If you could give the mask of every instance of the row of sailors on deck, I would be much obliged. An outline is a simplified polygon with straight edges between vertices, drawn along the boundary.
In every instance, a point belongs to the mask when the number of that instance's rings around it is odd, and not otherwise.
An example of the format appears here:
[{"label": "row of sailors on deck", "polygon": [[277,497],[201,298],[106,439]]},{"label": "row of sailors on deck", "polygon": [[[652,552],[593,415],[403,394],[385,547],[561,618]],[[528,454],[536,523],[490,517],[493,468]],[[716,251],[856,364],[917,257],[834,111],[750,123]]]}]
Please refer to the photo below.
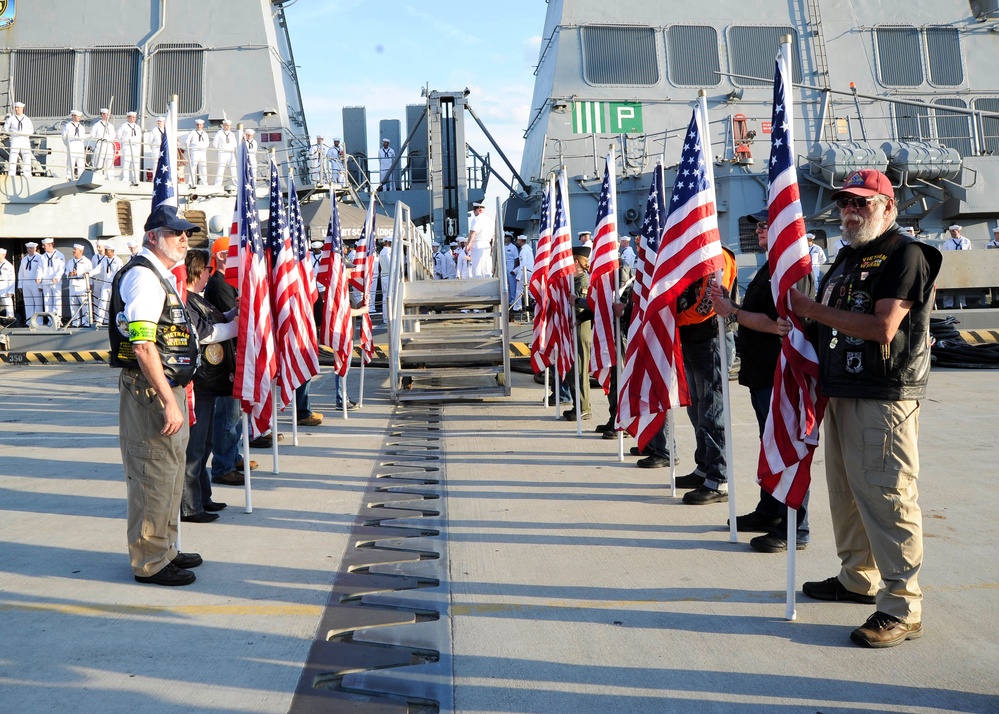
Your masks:
[{"label": "row of sailors on deck", "polygon": [[[125,180],[133,185],[150,180],[165,129],[165,117],[157,117],[155,128],[147,132],[137,122],[137,112],[127,112],[125,123],[116,129],[108,108],[100,108],[100,118],[88,127],[82,123],[83,113],[74,109],[62,130],[62,138],[66,148],[66,180],[76,180],[87,167],[87,150],[91,150],[90,167],[109,180]],[[226,174],[235,182],[235,163],[239,137],[229,120],[223,120],[221,128],[212,135],[205,129],[205,121],[197,118],[194,129],[179,137],[179,148],[185,152],[191,186],[208,185],[208,150],[216,151],[216,172],[214,185],[221,186]],[[22,175],[30,175],[33,161],[30,139],[34,132],[33,122],[25,114],[25,103],[15,102],[13,112],[4,122],[3,131],[9,138],[8,175],[15,176],[19,165]],[[259,147],[254,129],[245,129],[244,135],[250,155],[251,170],[256,178],[256,154]],[[120,157],[120,167],[115,166],[116,150]]]},{"label": "row of sailors on deck", "polygon": [[[46,238],[42,241],[42,251],[38,253],[38,242],[25,243],[27,251],[22,258],[15,277],[13,265],[6,259],[7,250],[0,247],[0,315],[9,319],[14,318],[14,296],[17,289],[21,291],[27,325],[38,312],[50,313],[63,320],[63,282],[68,281],[70,325],[76,327],[106,326],[112,279],[123,267],[123,260],[115,254],[115,246],[102,240],[97,242],[96,252],[92,259],[84,255],[85,245],[74,243],[71,257],[67,259],[61,251],[55,249],[53,238]],[[126,260],[140,251],[140,240],[129,240],[127,244],[130,254]]]}]

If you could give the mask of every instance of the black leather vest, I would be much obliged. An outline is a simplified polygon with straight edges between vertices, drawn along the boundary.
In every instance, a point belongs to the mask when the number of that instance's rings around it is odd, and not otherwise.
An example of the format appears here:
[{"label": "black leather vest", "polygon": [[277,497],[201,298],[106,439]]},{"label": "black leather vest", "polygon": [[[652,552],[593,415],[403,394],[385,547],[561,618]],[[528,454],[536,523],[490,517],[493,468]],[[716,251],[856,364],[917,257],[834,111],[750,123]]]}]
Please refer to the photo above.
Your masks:
[{"label": "black leather vest", "polygon": [[[914,303],[887,345],[846,336],[818,323],[816,345],[820,366],[820,388],[823,394],[832,397],[898,400],[920,399],[924,397],[930,368],[929,324],[934,291],[930,290],[924,301]],[[942,256],[936,249],[900,232],[896,224],[869,244],[858,249],[846,248],[839,251],[835,262],[822,281],[817,294],[823,304],[872,315],[875,309],[874,295],[890,255],[910,243],[919,246],[929,266],[929,280],[935,280],[942,262]]]},{"label": "black leather vest", "polygon": [[145,256],[136,255],[115,276],[112,283],[111,306],[111,317],[109,321],[110,367],[139,369],[139,365],[129,338],[129,326],[124,314],[124,303],[120,295],[120,281],[129,271],[140,266],[151,270],[161,280],[166,296],[155,332],[155,342],[165,375],[173,386],[184,386],[192,380],[199,363],[199,345],[191,320],[173,285],[161,276],[154,266]]}]

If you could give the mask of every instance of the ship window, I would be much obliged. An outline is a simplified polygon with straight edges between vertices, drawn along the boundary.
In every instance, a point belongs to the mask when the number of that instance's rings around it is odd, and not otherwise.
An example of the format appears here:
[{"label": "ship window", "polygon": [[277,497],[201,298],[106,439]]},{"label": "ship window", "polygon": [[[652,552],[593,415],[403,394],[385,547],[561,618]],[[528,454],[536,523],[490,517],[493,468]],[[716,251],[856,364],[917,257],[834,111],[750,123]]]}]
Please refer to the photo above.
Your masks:
[{"label": "ship window", "polygon": [[878,57],[880,81],[884,86],[918,86],[924,82],[923,70],[920,51],[919,31],[912,27],[880,27],[875,29],[875,41]]},{"label": "ship window", "polygon": [[715,86],[721,82],[717,32],[715,27],[675,25],[666,30],[668,78],[674,85],[689,86]]},{"label": "ship window", "polygon": [[[948,112],[940,108],[936,108],[935,113],[937,140],[946,146],[955,149],[963,157],[973,155],[971,120],[970,115]],[[959,98],[943,98],[937,100],[935,104],[939,105],[965,108],[967,104]]]},{"label": "ship window", "polygon": [[746,79],[734,77],[731,81],[738,86],[771,86],[775,72],[775,60],[780,48],[781,37],[790,34],[792,38],[791,50],[793,82],[801,82],[802,76],[800,57],[796,31],[790,27],[733,26],[729,30],[729,46],[731,70],[734,74],[762,78],[758,80]]},{"label": "ship window", "polygon": [[33,50],[18,50],[13,53],[13,69],[12,98],[26,103],[26,115],[34,117],[66,117],[74,103],[73,96],[75,53],[71,50]]},{"label": "ship window", "polygon": [[133,48],[98,48],[87,51],[87,65],[86,96],[84,111],[93,116],[98,116],[100,107],[107,107],[114,96],[113,114],[124,115],[126,111],[138,109],[138,96],[140,61],[141,56],[138,50]]},{"label": "ship window", "polygon": [[896,134],[896,141],[923,141],[931,139],[932,135],[930,117],[930,110],[928,106],[919,107],[911,105],[895,104],[894,111]]},{"label": "ship window", "polygon": [[964,81],[963,66],[960,49],[960,37],[959,32],[956,28],[944,27],[934,27],[925,29],[930,81],[933,85],[954,86],[961,85]]},{"label": "ship window", "polygon": [[149,110],[155,113],[162,113],[173,95],[178,95],[178,114],[199,114],[204,104],[204,48],[191,42],[178,44],[161,44],[156,47],[151,58],[151,90],[149,96]]},{"label": "ship window", "polygon": [[650,27],[616,26],[583,26],[581,32],[584,80],[591,84],[632,85],[656,85],[660,79],[656,47],[655,29]]},{"label": "ship window", "polygon": [[[981,116],[983,150],[990,155],[999,155],[999,118]],[[974,103],[974,109],[982,111],[999,113],[999,97],[986,97],[976,99]]]}]

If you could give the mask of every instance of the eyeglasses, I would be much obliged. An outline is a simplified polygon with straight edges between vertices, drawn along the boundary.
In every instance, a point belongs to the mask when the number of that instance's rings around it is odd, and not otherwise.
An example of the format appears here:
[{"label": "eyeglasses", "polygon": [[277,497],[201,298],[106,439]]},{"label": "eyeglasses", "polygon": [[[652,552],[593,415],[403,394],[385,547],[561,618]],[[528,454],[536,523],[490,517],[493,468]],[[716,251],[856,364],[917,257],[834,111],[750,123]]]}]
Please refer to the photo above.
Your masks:
[{"label": "eyeglasses", "polygon": [[837,206],[841,209],[851,206],[857,209],[865,208],[867,205],[881,203],[880,198],[872,197],[841,197],[836,200]]},{"label": "eyeglasses", "polygon": [[756,225],[756,229],[754,230],[761,231],[759,230],[767,231],[768,229],[768,223],[764,222],[758,222]]},{"label": "eyeglasses", "polygon": [[178,231],[171,229],[165,228],[161,228],[164,237],[179,237],[182,235],[187,235],[187,231]]}]

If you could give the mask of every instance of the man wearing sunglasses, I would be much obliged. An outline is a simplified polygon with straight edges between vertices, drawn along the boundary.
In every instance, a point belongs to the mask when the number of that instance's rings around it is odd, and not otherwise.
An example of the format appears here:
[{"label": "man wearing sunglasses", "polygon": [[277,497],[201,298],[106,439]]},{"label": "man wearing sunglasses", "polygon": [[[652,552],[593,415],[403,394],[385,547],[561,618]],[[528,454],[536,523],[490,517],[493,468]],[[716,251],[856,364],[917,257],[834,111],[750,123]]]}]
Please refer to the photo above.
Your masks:
[{"label": "man wearing sunglasses", "polygon": [[[930,364],[929,327],[936,278],[942,261],[940,252],[902,232],[895,221],[898,212],[891,182],[882,172],[866,169],[853,173],[832,197],[840,208],[842,234],[850,246],[842,250],[817,289],[817,301],[792,289],[792,307],[798,316],[815,322],[813,336],[820,367],[820,389],[829,399],[824,418],[826,474],[835,539],[842,566],[838,574],[823,581],[804,583],[803,594],[819,600],[875,604],[878,610],[850,636],[859,645],[878,648],[893,646],[921,636],[921,592],[917,580],[923,557],[921,510],[917,502],[919,400],[924,397]],[[787,323],[781,320],[781,332],[786,335]]]},{"label": "man wearing sunglasses", "polygon": [[159,206],[149,215],[144,228],[143,249],[116,275],[112,287],[109,329],[111,366],[122,368],[119,383],[120,405],[119,438],[128,495],[127,534],[130,560],[136,582],[163,585],[189,585],[197,579],[190,569],[203,563],[199,554],[177,552],[178,518],[184,479],[189,429],[185,387],[193,378],[200,357],[197,338],[171,269],[183,262],[188,248],[188,235],[201,229],[177,215],[176,207]]}]

